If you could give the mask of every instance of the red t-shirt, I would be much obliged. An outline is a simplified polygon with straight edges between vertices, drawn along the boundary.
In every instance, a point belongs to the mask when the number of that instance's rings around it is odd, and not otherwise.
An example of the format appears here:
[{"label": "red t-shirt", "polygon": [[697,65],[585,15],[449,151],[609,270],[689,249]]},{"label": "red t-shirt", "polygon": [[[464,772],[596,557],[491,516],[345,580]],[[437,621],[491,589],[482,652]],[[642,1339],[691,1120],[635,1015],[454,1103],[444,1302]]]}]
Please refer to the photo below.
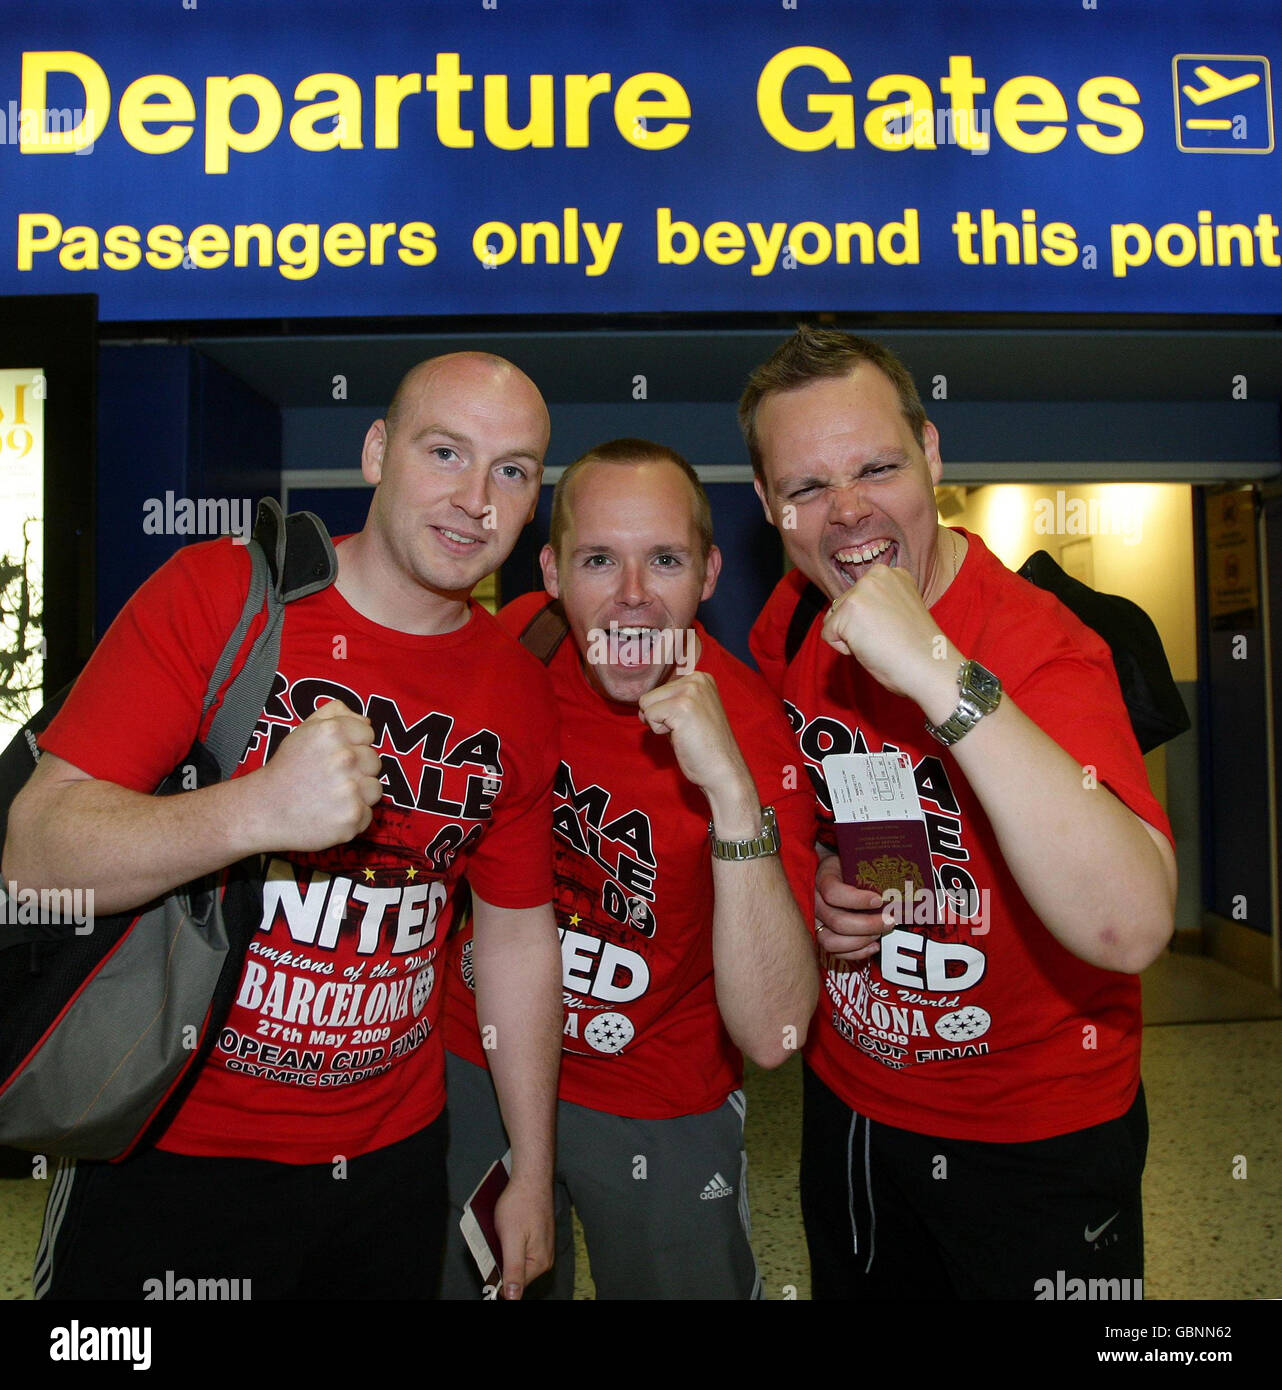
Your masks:
[{"label": "red t-shirt", "polygon": [[[387,790],[362,836],[323,852],[270,855],[261,924],[244,966],[236,1001],[186,1102],[158,1146],[174,1152],[312,1163],[368,1152],[407,1137],[435,1118],[444,1106],[443,1053],[437,1033],[441,991],[434,986],[453,912],[452,889],[464,871],[486,901],[508,909],[537,906],[551,899],[550,792],[555,769],[555,713],[547,673],[475,604],[461,629],[433,637],[387,629],[360,615],[333,586],[287,606],[276,680],[237,777],[261,767],[270,751],[323,700],[337,697],[366,712],[374,727]],[[105,636],[39,745],[94,777],[150,792],[190,749],[210,673],[241,612],[249,578],[248,555],[228,539],[181,549],[134,595]]]},{"label": "red t-shirt", "polygon": [[[712,939],[714,899],[706,796],[681,773],[669,738],[649,731],[634,706],[609,701],[588,684],[573,637],[567,634],[549,666],[561,713],[561,765],[555,791],[556,914],[561,935],[565,1013],[560,1098],[623,1117],[664,1118],[704,1112],[721,1105],[741,1080],[742,1062],[721,1021],[715,997]],[[775,806],[784,870],[808,924],[813,920],[815,802],[797,761],[783,710],[759,678],[696,626],[702,652],[696,667],[712,676],[763,805]],[[470,936],[465,933],[451,943],[445,1031],[447,1049],[485,1066],[471,986]],[[518,635],[547,599],[537,593],[520,597],[500,611],[499,622]]]},{"label": "red t-shirt", "polygon": [[[785,697],[797,742],[820,801],[820,823],[832,824],[820,760],[830,753],[902,750],[912,756],[938,884],[980,904],[982,922],[898,927],[869,963],[828,969],[806,1055],[817,1075],[851,1107],[882,1123],[940,1137],[1005,1142],[1036,1140],[1106,1122],[1126,1112],[1138,1087],[1141,1019],[1139,978],[1093,967],[1065,950],[1036,918],[1005,864],[986,816],[949,752],[926,731],[916,703],[886,691],[853,660],[823,643],[817,621],[790,666],[784,661],[785,632],[806,578],[794,570],[778,585],[753,629],[751,649],[768,681]],[[1008,571],[976,536],[966,533],[970,546],[958,575],[930,612],[960,652],[993,671],[1017,707],[1141,818],[1170,837],[1168,819],[1151,793],[1106,644],[1055,598]]]}]

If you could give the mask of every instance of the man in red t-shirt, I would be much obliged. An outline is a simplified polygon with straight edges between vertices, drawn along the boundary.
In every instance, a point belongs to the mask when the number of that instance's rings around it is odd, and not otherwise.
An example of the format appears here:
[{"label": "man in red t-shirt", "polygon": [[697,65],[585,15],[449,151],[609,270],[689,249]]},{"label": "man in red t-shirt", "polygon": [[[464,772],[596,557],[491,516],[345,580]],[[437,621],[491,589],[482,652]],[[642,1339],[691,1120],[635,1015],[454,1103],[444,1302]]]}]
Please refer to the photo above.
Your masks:
[{"label": "man in red t-shirt", "polygon": [[[925,911],[894,915],[895,899],[846,884],[831,848],[822,856],[815,895],[826,988],[807,1048],[802,1197],[816,1298],[1050,1297],[1064,1278],[1106,1280],[1132,1297],[1142,1274],[1141,1177],[1148,1129],[1139,1079],[1139,979],[1172,933],[1175,874],[1168,822],[1149,789],[1106,645],[1053,598],[1006,570],[975,535],[939,526],[932,489],[941,474],[938,440],[905,367],[881,346],[834,331],[803,328],[751,376],[739,409],[761,500],[797,569],[782,580],[755,626],[751,646],[768,681],[784,696],[831,846],[832,801],[822,762],[828,754],[898,752],[910,756],[936,880]],[[790,661],[787,635],[807,580],[821,589],[826,605]]]},{"label": "man in red t-shirt", "polygon": [[[777,1066],[802,1044],[817,992],[814,947],[797,903],[811,904],[815,812],[780,705],[758,678],[710,638],[694,618],[699,601],[711,595],[720,569],[706,495],[689,465],[671,450],[637,439],[598,446],[568,469],[556,487],[549,543],[540,555],[548,594],[522,596],[499,613],[504,626],[544,649],[561,710],[560,766],[555,796],[556,910],[560,929],[565,1009],[557,1152],[558,1253],[547,1296],[573,1295],[572,1203],[582,1220],[598,1298],[727,1299],[760,1295],[747,1234],[740,1048],[764,1066]],[[452,1203],[458,1209],[507,1146],[485,1065],[494,1059],[473,999],[474,945],[465,935],[452,943],[446,1016],[451,1122],[449,1165]],[[452,1222],[444,1285],[446,1297],[479,1297],[481,1284]]]},{"label": "man in red t-shirt", "polygon": [[[276,678],[245,757],[229,782],[161,799],[149,794],[192,745],[209,676],[242,608],[251,566],[230,538],[182,549],[135,594],[105,636],[41,742],[43,757],[12,809],[3,865],[5,879],[92,888],[99,911],[120,912],[253,853],[265,856],[263,915],[217,1044],[157,1148],[119,1164],[63,1164],[53,1182],[35,1277],[36,1296],[141,1298],[165,1279],[241,1279],[254,1297],[431,1297],[438,1272],[445,1208],[443,1051],[438,1035],[443,957],[457,881],[465,871],[472,886],[481,1013],[498,1034],[491,1063],[514,1142],[513,1175],[498,1212],[508,1298],[551,1264],[551,1162],[558,1038],[558,955],[551,908],[550,817],[556,720],[547,673],[468,598],[473,585],[503,562],[537,503],[549,419],[538,389],[508,361],[465,352],[419,364],[365,437],[361,469],[375,490],[364,530],[337,543],[337,582],[287,606]],[[505,696],[520,685],[520,710]]]}]

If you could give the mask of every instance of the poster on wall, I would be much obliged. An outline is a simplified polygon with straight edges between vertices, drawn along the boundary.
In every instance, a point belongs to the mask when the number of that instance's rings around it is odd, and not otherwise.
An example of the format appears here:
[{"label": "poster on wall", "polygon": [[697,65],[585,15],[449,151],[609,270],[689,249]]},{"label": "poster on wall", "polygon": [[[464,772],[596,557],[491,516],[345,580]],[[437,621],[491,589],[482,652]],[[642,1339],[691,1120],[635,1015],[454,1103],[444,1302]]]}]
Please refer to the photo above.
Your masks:
[{"label": "poster on wall", "polygon": [[592,1],[354,6],[319,0],[300,10],[248,0],[133,0],[126,26],[112,7],[66,0],[18,10],[7,18],[0,117],[0,293],[96,292],[104,320],[294,316],[818,310],[1275,313],[1282,309],[1282,227],[1274,87],[1282,40],[1275,0],[1101,4],[924,0],[909,7],[726,0],[607,7]]},{"label": "poster on wall", "polygon": [[1214,630],[1238,630],[1257,626],[1259,601],[1256,559],[1256,523],[1253,492],[1235,490],[1209,495],[1206,500],[1206,548],[1208,614]]},{"label": "poster on wall", "polygon": [[37,368],[0,369],[0,748],[6,747],[13,735],[43,703],[43,544],[44,486],[43,373]]}]

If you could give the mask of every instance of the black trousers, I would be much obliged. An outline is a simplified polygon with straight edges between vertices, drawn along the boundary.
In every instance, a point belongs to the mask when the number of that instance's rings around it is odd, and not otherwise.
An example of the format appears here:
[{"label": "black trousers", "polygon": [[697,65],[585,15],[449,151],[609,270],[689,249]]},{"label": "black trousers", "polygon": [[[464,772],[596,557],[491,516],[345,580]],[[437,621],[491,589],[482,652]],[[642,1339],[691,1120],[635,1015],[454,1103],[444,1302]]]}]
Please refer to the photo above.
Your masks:
[{"label": "black trousers", "polygon": [[62,1162],[52,1180],[34,1278],[34,1296],[55,1299],[231,1298],[236,1299],[423,1299],[435,1296],[448,1206],[444,1164],[448,1124],[444,1115],[417,1134],[380,1150],[341,1162],[301,1165],[237,1158],[192,1157],[151,1150],[120,1164]]},{"label": "black trousers", "polygon": [[936,1138],[874,1122],[851,1110],[807,1068],[805,1078],[801,1195],[815,1299],[1017,1299],[1142,1297],[1143,1251],[1141,1180],[1149,1129],[1142,1086],[1130,1110],[1116,1120],[1045,1140],[1006,1144]]}]

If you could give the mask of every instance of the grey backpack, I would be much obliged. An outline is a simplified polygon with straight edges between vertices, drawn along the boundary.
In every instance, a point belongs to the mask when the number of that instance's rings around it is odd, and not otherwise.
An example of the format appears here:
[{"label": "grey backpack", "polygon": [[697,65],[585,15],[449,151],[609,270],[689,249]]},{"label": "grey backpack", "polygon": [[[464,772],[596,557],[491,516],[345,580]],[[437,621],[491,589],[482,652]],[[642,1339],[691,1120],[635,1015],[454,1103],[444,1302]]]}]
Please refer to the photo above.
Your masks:
[{"label": "grey backpack", "polygon": [[[185,1098],[228,1013],[261,912],[262,870],[257,855],[174,890],[151,904],[80,925],[39,919],[33,910],[16,914],[12,898],[0,923],[0,1145],[75,1158],[121,1159],[160,1138]],[[198,741],[154,793],[167,796],[228,779],[241,760],[269,695],[276,671],[285,604],[332,584],[337,571],[336,553],[322,522],[309,512],[285,516],[271,498],[261,501],[249,550],[252,572],[244,608],[209,679],[201,721],[227,686],[205,742]],[[6,832],[9,807],[39,759],[36,740],[67,696],[65,689],[27,723],[0,757],[0,845]],[[255,618],[265,611],[268,618],[234,681],[225,684]]]}]

